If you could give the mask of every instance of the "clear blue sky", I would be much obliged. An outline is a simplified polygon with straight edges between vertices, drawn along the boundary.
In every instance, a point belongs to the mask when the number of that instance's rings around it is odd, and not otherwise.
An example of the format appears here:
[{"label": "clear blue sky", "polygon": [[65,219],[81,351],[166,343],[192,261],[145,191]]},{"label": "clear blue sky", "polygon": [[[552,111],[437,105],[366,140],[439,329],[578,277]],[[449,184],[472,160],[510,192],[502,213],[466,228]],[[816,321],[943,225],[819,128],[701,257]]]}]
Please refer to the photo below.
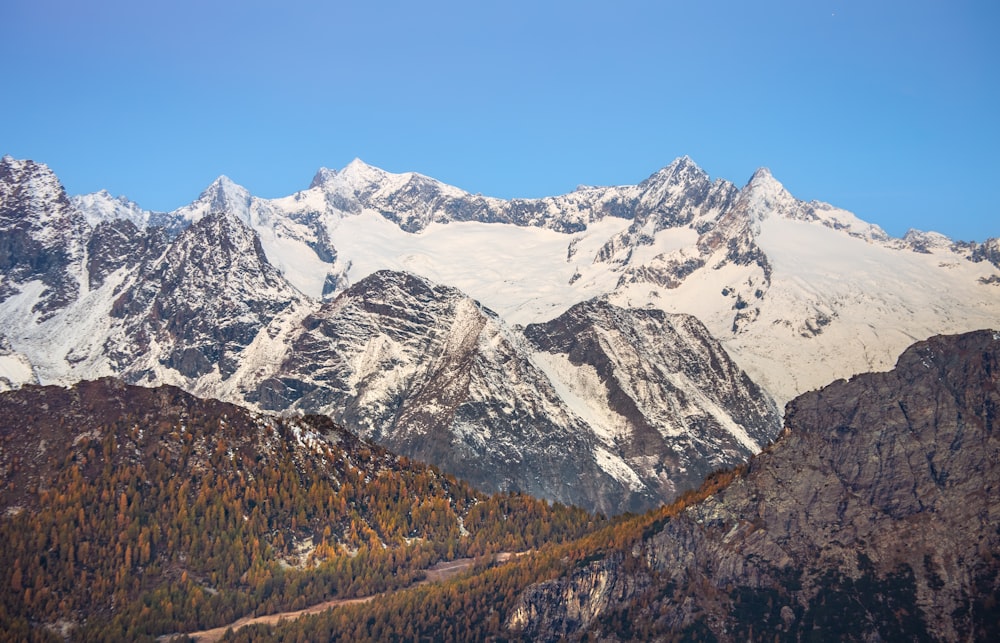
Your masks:
[{"label": "clear blue sky", "polygon": [[305,187],[318,167],[343,168],[354,156],[393,172],[417,171],[474,192],[504,197],[563,194],[579,184],[634,184],[681,155],[688,155],[711,175],[743,185],[758,166],[767,166],[797,198],[827,200],[901,236],[910,226],[976,241],[1000,234],[1000,3],[934,0],[638,1],[368,2],[227,0],[117,1],[0,0],[3,70],[0,76],[0,153],[47,162],[73,195],[105,188],[151,209],[170,210],[192,201],[216,176],[224,173],[262,197],[284,196]]}]

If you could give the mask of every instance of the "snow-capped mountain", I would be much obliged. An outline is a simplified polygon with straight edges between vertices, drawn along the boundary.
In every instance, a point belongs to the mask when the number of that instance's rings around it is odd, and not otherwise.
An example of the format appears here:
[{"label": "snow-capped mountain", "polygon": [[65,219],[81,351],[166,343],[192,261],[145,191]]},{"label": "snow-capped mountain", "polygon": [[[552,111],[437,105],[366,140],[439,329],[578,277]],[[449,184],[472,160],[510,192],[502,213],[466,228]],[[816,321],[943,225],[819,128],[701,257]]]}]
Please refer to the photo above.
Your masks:
[{"label": "snow-capped mountain", "polygon": [[283,199],[254,202],[250,209],[269,214],[251,222],[260,235],[267,255],[303,293],[330,298],[365,276],[382,269],[409,271],[458,288],[516,325],[550,320],[578,302],[604,295],[623,307],[652,307],[697,315],[755,380],[782,402],[837,378],[890,366],[906,345],[939,332],[957,332],[995,326],[1000,318],[1000,267],[994,238],[983,243],[957,243],[935,233],[912,232],[900,240],[832,205],[797,200],[765,169],[758,170],[744,188],[709,176],[685,156],[635,186],[584,188],[558,197],[508,201],[470,194],[416,174],[392,174],[355,161],[339,172],[321,169],[309,189]]},{"label": "snow-capped mountain", "polygon": [[913,233],[899,240],[829,204],[798,202],[764,169],[741,189],[682,158],[635,186],[587,187],[558,197],[509,201],[471,194],[417,174],[392,174],[355,160],[341,171],[320,169],[308,189],[280,199],[261,199],[222,176],[187,207],[155,214],[105,192],[70,199],[45,165],[3,157],[0,174],[0,383],[67,383],[114,374],[134,383],[178,385],[193,392],[273,409],[296,408],[328,412],[361,433],[495,489],[512,488],[612,511],[648,506],[691,486],[707,471],[743,459],[773,438],[779,422],[772,403],[753,381],[781,403],[799,392],[857,372],[887,367],[904,346],[931,334],[997,326],[1000,314],[1000,266],[996,242],[959,244],[932,233]]},{"label": "snow-capped mountain", "polygon": [[695,485],[710,471],[739,463],[773,439],[781,423],[777,408],[735,365],[696,319],[654,310],[628,311],[604,302],[581,303],[554,321],[514,330],[495,314],[459,291],[406,273],[381,271],[367,277],[305,318],[292,338],[286,360],[244,397],[266,409],[294,408],[326,414],[396,451],[439,465],[487,490],[521,490],[610,513],[648,508]]},{"label": "snow-capped mountain", "polygon": [[[415,236],[392,223],[383,213],[395,194],[431,180],[413,175],[389,175],[355,163],[323,184],[345,207],[328,214],[330,243],[338,250],[338,272],[346,284],[381,268],[408,270],[458,287],[514,324],[548,320],[580,301],[602,295],[625,307],[651,307],[694,314],[719,338],[742,366],[781,402],[840,377],[890,367],[898,353],[915,340],[941,332],[957,332],[995,326],[1000,318],[999,263],[987,260],[995,239],[982,244],[953,242],[933,233],[914,233],[895,240],[879,228],[828,204],[795,200],[766,169],[759,170],[743,188],[709,176],[685,157],[635,186],[584,189],[568,195],[528,201],[499,201],[466,194],[441,204],[421,221],[428,221]],[[467,221],[453,215],[482,202],[491,206],[483,221],[513,221],[516,225]],[[511,212],[547,212],[543,218],[516,218]]]}]

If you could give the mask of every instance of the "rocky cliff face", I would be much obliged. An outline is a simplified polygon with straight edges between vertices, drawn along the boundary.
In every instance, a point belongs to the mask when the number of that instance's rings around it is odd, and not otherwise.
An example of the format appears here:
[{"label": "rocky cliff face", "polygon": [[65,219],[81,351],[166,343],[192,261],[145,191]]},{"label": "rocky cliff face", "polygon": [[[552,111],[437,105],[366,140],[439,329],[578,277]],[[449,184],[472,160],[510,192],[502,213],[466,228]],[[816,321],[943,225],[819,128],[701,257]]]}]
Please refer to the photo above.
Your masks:
[{"label": "rocky cliff face", "polygon": [[615,552],[558,580],[535,586],[523,595],[508,625],[535,640],[577,639],[588,633],[612,640],[670,636],[695,639],[742,640],[764,636],[787,640],[807,638],[862,640],[993,640],[1000,632],[996,595],[999,590],[1000,506],[995,500],[1000,483],[1000,335],[992,330],[932,339],[907,349],[891,372],[866,374],[799,397],[786,410],[786,434],[774,447],[756,458],[730,486],[672,519],[630,551]]},{"label": "rocky cliff face", "polygon": [[73,302],[79,295],[81,286],[70,268],[84,256],[83,243],[87,229],[83,215],[73,208],[60,183],[45,166],[31,161],[19,161],[5,155],[0,161],[0,303],[38,283],[40,290],[31,308],[31,314],[41,321],[51,318],[57,310]]},{"label": "rocky cliff face", "polygon": [[127,345],[115,347],[130,380],[137,381],[154,376],[155,366],[134,358],[145,353],[152,344],[158,348],[154,356],[160,364],[193,381],[216,370],[222,380],[231,376],[238,368],[238,356],[282,310],[301,302],[302,298],[267,261],[257,237],[228,211],[219,211],[206,216],[180,234],[163,255],[140,270],[134,282],[114,302],[112,316],[123,319]]},{"label": "rocky cliff face", "polygon": [[612,513],[629,494],[592,460],[585,426],[566,412],[545,376],[528,361],[516,335],[491,313],[458,291],[403,273],[381,272],[368,277],[305,319],[278,374],[260,384],[256,396],[262,406],[277,408],[291,407],[328,414],[372,439],[399,452],[435,464],[488,490],[519,490]]}]

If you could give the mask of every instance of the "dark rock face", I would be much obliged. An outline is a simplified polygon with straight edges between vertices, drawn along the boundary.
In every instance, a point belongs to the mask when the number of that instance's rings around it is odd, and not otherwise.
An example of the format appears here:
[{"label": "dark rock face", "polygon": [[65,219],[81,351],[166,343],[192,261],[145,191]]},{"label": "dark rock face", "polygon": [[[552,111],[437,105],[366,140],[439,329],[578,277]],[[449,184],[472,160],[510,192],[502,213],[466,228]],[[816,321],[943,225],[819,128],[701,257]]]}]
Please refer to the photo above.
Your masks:
[{"label": "dark rock face", "polygon": [[663,637],[733,641],[761,638],[785,640],[995,640],[1000,633],[1000,610],[995,599],[1000,589],[1000,503],[996,502],[1000,481],[1000,333],[981,331],[958,336],[933,338],[907,349],[892,372],[866,374],[799,397],[786,410],[786,437],[750,463],[747,472],[723,490],[671,520],[631,551],[614,553],[561,579],[535,586],[525,593],[508,624],[536,641],[583,637],[583,633],[616,639]]},{"label": "dark rock face", "polygon": [[0,302],[19,292],[24,284],[38,279],[45,287],[33,309],[43,321],[79,296],[79,284],[71,273],[71,265],[83,255],[82,245],[87,229],[85,219],[72,208],[63,188],[49,168],[31,161],[18,161],[6,155],[0,161]]},{"label": "dark rock face", "polygon": [[991,238],[980,244],[973,244],[974,247],[970,255],[970,259],[975,262],[987,261],[999,269],[1000,269],[1000,238]]},{"label": "dark rock face", "polygon": [[123,267],[133,267],[147,263],[159,257],[167,247],[167,238],[163,230],[159,228],[141,230],[128,220],[105,221],[96,226],[87,242],[87,262],[86,269],[90,290],[100,288],[110,274]]}]

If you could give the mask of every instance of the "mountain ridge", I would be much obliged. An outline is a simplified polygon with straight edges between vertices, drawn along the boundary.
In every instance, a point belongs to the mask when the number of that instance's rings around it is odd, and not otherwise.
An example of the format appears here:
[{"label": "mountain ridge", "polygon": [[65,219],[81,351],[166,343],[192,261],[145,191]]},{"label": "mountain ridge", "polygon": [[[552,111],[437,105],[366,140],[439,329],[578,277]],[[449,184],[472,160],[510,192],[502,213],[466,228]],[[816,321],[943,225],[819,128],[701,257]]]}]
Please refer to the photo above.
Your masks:
[{"label": "mountain ridge", "polygon": [[[193,203],[170,213],[139,215],[126,203],[94,211],[69,198],[45,165],[3,157],[5,226],[0,235],[10,247],[0,282],[0,380],[12,387],[27,381],[68,383],[112,374],[149,385],[164,383],[242,403],[293,406],[351,414],[360,431],[390,441],[421,425],[440,431],[434,458],[454,451],[453,467],[497,443],[494,488],[528,488],[553,499],[571,500],[559,466],[537,456],[556,447],[551,435],[562,435],[602,481],[576,500],[606,510],[614,502],[596,498],[610,489],[637,491],[652,503],[693,484],[654,480],[658,464],[630,462],[628,443],[657,415],[631,377],[652,378],[652,400],[666,390],[700,421],[690,423],[693,445],[713,434],[693,476],[764,446],[778,429],[773,410],[730,424],[746,401],[721,402],[726,378],[696,381],[667,367],[669,355],[650,349],[629,365],[616,361],[668,326],[645,313],[614,314],[626,327],[614,328],[623,351],[586,350],[590,363],[532,347],[521,330],[556,321],[584,302],[698,318],[701,337],[673,335],[678,352],[714,336],[739,370],[781,405],[798,393],[864,370],[886,367],[912,339],[940,332],[989,327],[1000,315],[1000,280],[994,244],[948,244],[928,234],[898,241],[832,205],[797,201],[763,169],[742,190],[681,158],[636,185],[592,188],[556,197],[507,201],[470,194],[417,174],[390,174],[357,161],[340,171],[319,172],[313,187],[281,199],[260,199],[225,178],[212,183]],[[338,318],[333,303],[380,272],[417,275],[380,310],[357,310],[353,319]],[[517,413],[557,432],[534,431],[535,467],[507,480],[499,473],[520,449],[511,435],[506,447],[486,437],[518,427]],[[382,332],[397,308],[411,306],[423,337],[411,344]],[[335,373],[294,357],[315,354],[349,356],[348,381]],[[597,421],[631,427],[624,444],[609,443]],[[366,395],[401,414],[364,420]],[[662,458],[672,449],[657,436],[672,425],[660,415],[649,435]],[[341,347],[325,328],[364,339],[366,346]],[[607,338],[597,314],[580,331]],[[385,376],[394,373],[397,399],[386,398]],[[62,221],[63,235],[46,228],[48,220]],[[406,388],[418,373],[422,388]],[[596,408],[579,400],[596,394]],[[498,377],[507,367],[517,378]],[[355,409],[348,412],[320,396]],[[531,400],[531,412],[515,400]],[[546,477],[545,490],[532,477]]]}]

